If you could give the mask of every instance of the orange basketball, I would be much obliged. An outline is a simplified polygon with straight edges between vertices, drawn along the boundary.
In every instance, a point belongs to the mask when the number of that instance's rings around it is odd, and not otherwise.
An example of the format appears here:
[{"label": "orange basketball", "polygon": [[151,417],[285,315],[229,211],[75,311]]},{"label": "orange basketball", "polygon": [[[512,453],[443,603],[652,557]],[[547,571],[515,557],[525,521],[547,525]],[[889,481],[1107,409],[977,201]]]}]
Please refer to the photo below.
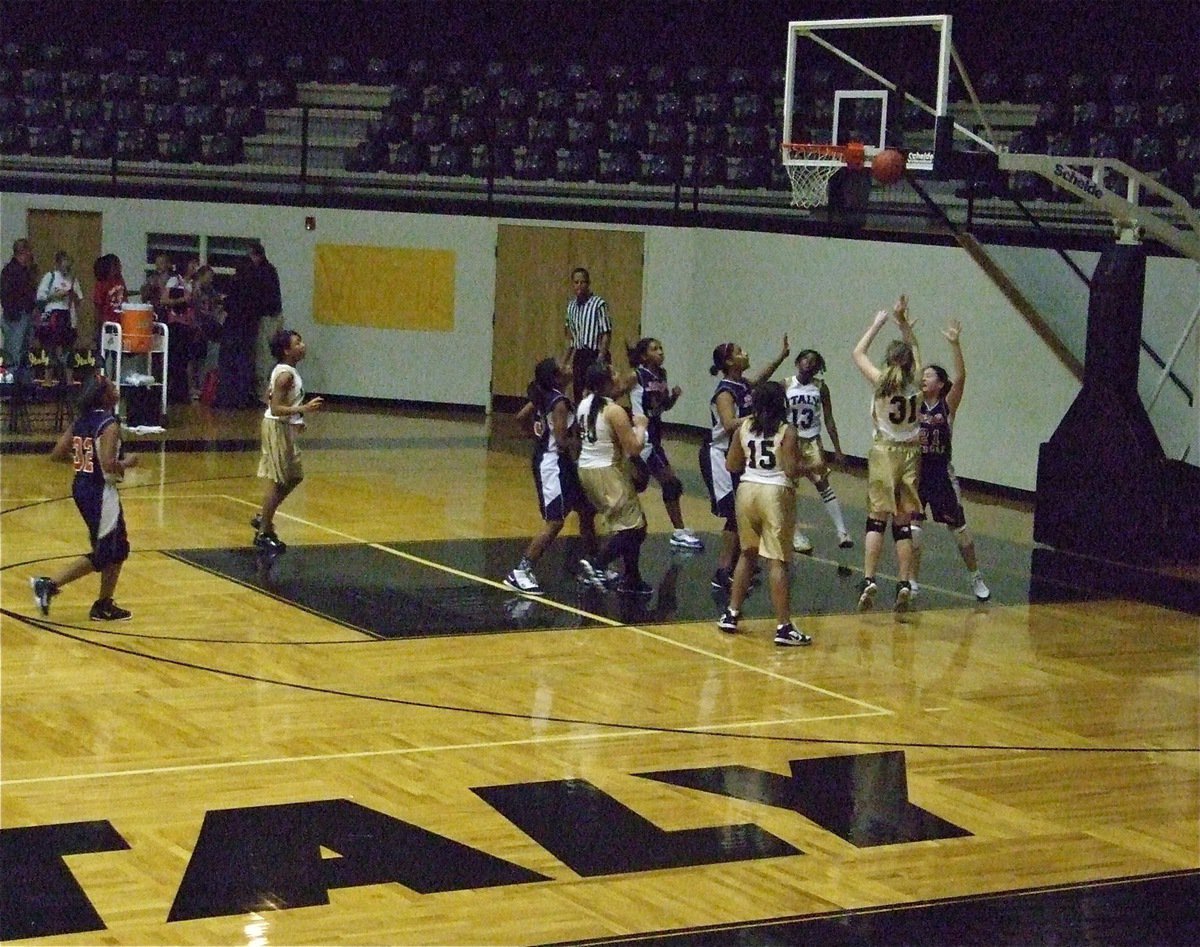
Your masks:
[{"label": "orange basketball", "polygon": [[889,185],[901,180],[906,166],[906,157],[903,152],[895,149],[887,149],[874,156],[871,165],[871,172],[874,179],[883,184]]}]

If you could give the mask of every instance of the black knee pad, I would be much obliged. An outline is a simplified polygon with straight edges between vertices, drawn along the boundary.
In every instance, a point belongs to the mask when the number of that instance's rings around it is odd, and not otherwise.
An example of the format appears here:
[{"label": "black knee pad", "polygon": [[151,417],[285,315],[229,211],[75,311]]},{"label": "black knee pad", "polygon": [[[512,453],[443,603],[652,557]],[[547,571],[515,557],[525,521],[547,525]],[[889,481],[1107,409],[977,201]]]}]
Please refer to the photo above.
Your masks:
[{"label": "black knee pad", "polygon": [[662,485],[662,497],[665,502],[672,502],[677,500],[683,495],[683,486],[681,481],[676,477],[666,481]]},{"label": "black knee pad", "polygon": [[866,520],[866,532],[869,533],[873,532],[882,533],[885,531],[887,524],[886,520],[876,519],[872,517],[868,517]]},{"label": "black knee pad", "polygon": [[736,516],[731,516],[724,522],[723,531],[737,533],[737,523]]},{"label": "black knee pad", "polygon": [[892,534],[894,541],[899,542],[903,540],[911,540],[913,535],[910,524],[900,525],[893,524],[892,529]]}]

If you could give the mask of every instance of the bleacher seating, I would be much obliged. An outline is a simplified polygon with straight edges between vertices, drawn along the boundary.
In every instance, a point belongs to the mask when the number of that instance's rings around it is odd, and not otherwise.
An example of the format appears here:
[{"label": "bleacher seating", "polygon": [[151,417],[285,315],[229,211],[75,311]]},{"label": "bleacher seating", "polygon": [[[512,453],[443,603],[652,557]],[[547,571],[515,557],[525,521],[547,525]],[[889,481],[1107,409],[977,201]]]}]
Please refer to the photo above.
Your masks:
[{"label": "bleacher seating", "polygon": [[241,158],[241,141],[240,137],[227,132],[218,131],[210,135],[205,135],[201,138],[199,159],[203,164],[220,165],[230,165],[238,163]]},{"label": "bleacher seating", "polygon": [[205,53],[201,66],[201,73],[220,82],[225,80],[237,77],[237,66],[235,61],[228,51],[221,49],[212,49]]},{"label": "bleacher seating", "polygon": [[141,125],[133,127],[118,127],[115,146],[117,159],[131,161],[142,161],[149,160],[157,155],[157,141],[147,127]]},{"label": "bleacher seating", "polygon": [[512,150],[513,177],[526,181],[543,181],[549,179],[553,163],[545,149],[536,147],[518,146]]},{"label": "bleacher seating", "polygon": [[95,125],[81,130],[73,151],[74,156],[83,159],[110,159],[115,152],[116,134],[110,125]]},{"label": "bleacher seating", "polygon": [[[247,51],[224,47],[90,45],[76,51],[64,43],[30,44],[6,41],[0,66],[0,154],[217,164],[244,162],[298,167],[306,114],[309,171],[333,168],[362,172],[609,184],[682,185],[740,190],[787,186],[774,155],[780,133],[783,77],[780,64],[652,63],[637,69],[619,61],[590,62],[565,51],[561,61],[402,57],[398,54]],[[1087,67],[1056,75],[1053,65],[1027,69],[996,63],[979,75],[973,87],[984,103],[1010,103],[1019,117],[1001,130],[1012,150],[1123,159],[1190,195],[1195,193],[1198,93],[1178,69],[1141,73]],[[802,72],[799,82],[813,94],[798,102],[792,130],[796,140],[828,140],[833,89],[870,85],[837,69],[815,68]],[[1054,189],[1035,176],[1012,176],[1011,191],[1033,199],[1054,199]],[[854,104],[848,104],[841,120],[855,127]],[[345,119],[319,114],[327,108]]]},{"label": "bleacher seating", "polygon": [[482,180],[489,178],[497,179],[510,178],[512,174],[511,152],[504,149],[495,148],[486,144],[480,144],[469,147],[467,155],[467,167],[466,174],[470,177]]},{"label": "bleacher seating", "polygon": [[389,150],[389,155],[385,169],[394,174],[410,175],[420,173],[425,166],[425,150],[411,141],[402,141]]},{"label": "bleacher seating", "polygon": [[0,125],[8,125],[16,123],[21,119],[23,112],[23,103],[19,98],[6,92],[0,91]]},{"label": "bleacher seating", "polygon": [[191,60],[189,52],[182,48],[169,48],[161,55],[160,62],[165,73],[177,77],[183,77],[188,75]]},{"label": "bleacher seating", "polygon": [[602,183],[615,184],[629,184],[635,180],[639,166],[637,152],[630,150],[622,150],[608,151],[601,149],[597,155],[597,180]]},{"label": "bleacher seating", "polygon": [[65,156],[71,153],[71,133],[69,127],[64,124],[56,122],[34,126],[29,126],[28,131],[28,143],[29,153],[36,156],[53,157]]},{"label": "bleacher seating", "polygon": [[11,155],[19,155],[28,153],[28,135],[25,127],[17,123],[0,123],[0,154]]},{"label": "bleacher seating", "polygon": [[505,84],[509,71],[508,63],[501,60],[491,60],[484,66],[483,81],[486,86],[491,89],[496,89]]}]

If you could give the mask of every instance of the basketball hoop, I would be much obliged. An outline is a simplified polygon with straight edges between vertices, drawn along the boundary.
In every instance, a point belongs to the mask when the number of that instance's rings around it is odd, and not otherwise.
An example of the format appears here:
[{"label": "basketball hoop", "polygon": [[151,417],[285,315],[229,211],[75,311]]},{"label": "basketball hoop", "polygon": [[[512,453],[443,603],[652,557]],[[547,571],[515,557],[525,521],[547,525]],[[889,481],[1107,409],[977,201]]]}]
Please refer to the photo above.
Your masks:
[{"label": "basketball hoop", "polygon": [[828,203],[828,185],[835,173],[842,167],[861,169],[865,158],[864,145],[860,142],[851,142],[844,146],[809,143],[786,143],[782,145],[783,163],[788,173],[792,189],[792,207],[810,208]]}]

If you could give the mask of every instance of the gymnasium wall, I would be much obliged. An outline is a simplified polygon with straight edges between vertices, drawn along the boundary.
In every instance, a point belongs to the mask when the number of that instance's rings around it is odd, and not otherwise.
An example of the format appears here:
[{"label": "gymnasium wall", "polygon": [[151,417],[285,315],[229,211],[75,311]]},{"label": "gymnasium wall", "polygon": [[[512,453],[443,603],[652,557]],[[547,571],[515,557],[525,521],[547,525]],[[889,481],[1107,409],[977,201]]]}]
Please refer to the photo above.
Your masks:
[{"label": "gymnasium wall", "polygon": [[[729,339],[751,350],[752,365],[762,365],[778,352],[783,332],[789,333],[793,353],[806,346],[822,350],[844,450],[864,457],[869,445],[868,388],[848,357],[873,312],[906,291],[927,360],[946,361],[950,353],[939,331],[949,316],[962,319],[970,379],[956,434],[956,466],[963,477],[1023,490],[1034,490],[1038,444],[1051,434],[1079,388],[1075,381],[961,249],[774,234],[647,227],[642,332],[663,338],[671,380],[684,388],[684,396],[669,418],[676,423],[707,427],[711,350]],[[102,211],[103,249],[123,259],[129,284],[138,285],[148,231],[260,237],[280,274],[287,322],[302,331],[313,355],[304,372],[310,390],[350,396],[485,406],[489,391],[497,220],[474,217],[18,194],[0,197],[0,248],[23,234],[27,208]],[[317,323],[312,318],[313,258],[316,243],[452,250],[456,256],[454,325],[449,331],[386,330]],[[1194,266],[1184,261],[1154,259],[1146,295],[1184,298],[1195,283]],[[593,271],[593,289],[604,295],[604,273]],[[305,216],[318,218],[315,232],[304,230]],[[880,354],[889,336],[885,330],[874,350]],[[563,305],[569,294],[567,274],[563,274]]]},{"label": "gymnasium wall", "polygon": [[[951,248],[779,235],[706,231],[695,235],[695,276],[690,294],[696,311],[691,344],[684,348],[686,316],[677,310],[663,322],[679,327],[675,336],[664,327],[672,375],[693,397],[684,396],[686,421],[707,425],[707,396],[713,384],[706,370],[714,344],[728,339],[750,349],[753,368],[776,356],[784,330],[788,332],[793,354],[808,346],[822,352],[843,450],[863,458],[870,445],[869,387],[850,360],[850,352],[877,310],[890,305],[900,292],[907,293],[924,359],[949,365],[949,348],[939,332],[951,316],[963,321],[963,345],[969,372],[967,391],[955,431],[955,467],[963,477],[1026,490],[1035,487],[1037,445],[1051,434],[1078,390],[1077,383],[961,249]],[[658,273],[654,259],[659,243],[648,239],[647,274]],[[889,327],[879,336],[871,352],[878,358],[894,332]],[[645,310],[650,326],[659,309],[648,302]]]},{"label": "gymnasium wall", "polygon": [[[1153,355],[1165,362],[1174,357],[1172,372],[1190,391],[1200,390],[1200,332],[1192,331],[1180,349],[1180,344],[1200,303],[1200,271],[1194,262],[1178,258],[1150,257],[1147,262],[1142,331],[1143,348],[1140,357],[1138,390],[1167,456],[1200,465],[1200,410],[1188,404],[1187,393],[1164,375]],[[1081,362],[1085,361],[1089,288],[1059,255],[1035,248],[991,244],[986,250],[1041,314],[1064,345]],[[1075,266],[1090,279],[1100,258],[1100,252],[1073,250],[1066,253]]]}]

